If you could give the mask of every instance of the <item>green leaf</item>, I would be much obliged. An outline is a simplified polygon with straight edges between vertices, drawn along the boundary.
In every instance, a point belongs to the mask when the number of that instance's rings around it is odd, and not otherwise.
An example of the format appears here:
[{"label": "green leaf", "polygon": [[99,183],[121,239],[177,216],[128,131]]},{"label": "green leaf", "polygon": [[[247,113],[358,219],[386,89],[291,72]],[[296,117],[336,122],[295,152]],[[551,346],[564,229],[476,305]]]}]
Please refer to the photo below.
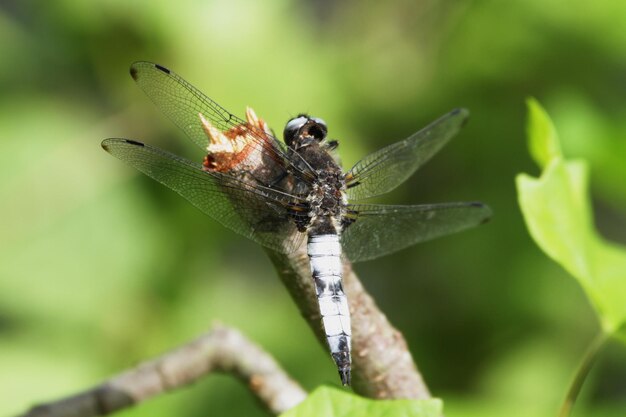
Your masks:
[{"label": "green leaf", "polygon": [[550,161],[557,157],[561,157],[561,151],[557,133],[551,120],[546,112],[536,99],[528,98],[527,103],[529,111],[529,120],[527,126],[528,144],[530,153],[534,160],[541,168],[545,168]]},{"label": "green leaf", "polygon": [[558,141],[549,118],[536,101],[529,100],[530,119],[529,123],[530,149],[539,165],[544,169],[539,179],[520,173],[516,179],[519,203],[527,226],[533,239],[546,254],[557,262],[578,280],[597,312],[604,331],[613,335],[626,321],[626,248],[607,241],[600,236],[594,227],[588,187],[588,167],[586,162],[581,160],[565,161],[560,154]]},{"label": "green leaf", "polygon": [[281,417],[370,417],[440,417],[442,413],[442,401],[438,399],[418,400],[374,400],[361,397],[336,388],[323,386],[318,388],[296,407],[282,414]]}]

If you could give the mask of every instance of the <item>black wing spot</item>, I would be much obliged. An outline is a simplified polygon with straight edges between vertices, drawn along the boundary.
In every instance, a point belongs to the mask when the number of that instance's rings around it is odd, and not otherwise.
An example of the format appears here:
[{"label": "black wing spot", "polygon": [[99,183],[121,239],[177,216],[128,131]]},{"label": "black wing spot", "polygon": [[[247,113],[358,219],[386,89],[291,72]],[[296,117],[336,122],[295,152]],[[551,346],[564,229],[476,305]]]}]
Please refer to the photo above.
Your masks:
[{"label": "black wing spot", "polygon": [[138,77],[137,69],[133,64],[130,68],[130,74],[133,79],[134,80],[136,81]]},{"label": "black wing spot", "polygon": [[156,68],[167,74],[170,74],[170,70],[158,64],[154,64]]},{"label": "black wing spot", "polygon": [[466,109],[462,108],[456,108],[450,113],[455,116],[459,114],[460,113],[464,112],[466,113],[460,125],[460,129],[461,128],[465,127],[469,120],[469,114]]},{"label": "black wing spot", "polygon": [[137,141],[129,139],[125,139],[125,142],[131,145],[133,145],[143,147],[145,146],[144,143]]},{"label": "black wing spot", "polygon": [[347,184],[346,187],[348,189],[352,188],[362,183],[358,181],[355,181],[357,182]]},{"label": "black wing spot", "polygon": [[487,210],[487,213],[484,219],[481,220],[479,224],[483,224],[487,223],[491,220],[492,216],[492,213],[488,206],[480,202],[471,202],[470,201],[469,206],[479,208],[483,208]]}]

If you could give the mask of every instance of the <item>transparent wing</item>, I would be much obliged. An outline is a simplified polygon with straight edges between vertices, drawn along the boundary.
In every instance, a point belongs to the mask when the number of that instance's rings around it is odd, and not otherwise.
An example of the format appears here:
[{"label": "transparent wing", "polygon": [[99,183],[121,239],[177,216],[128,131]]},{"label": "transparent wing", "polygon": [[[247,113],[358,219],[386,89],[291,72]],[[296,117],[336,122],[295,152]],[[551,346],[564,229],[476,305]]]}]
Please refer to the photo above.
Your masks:
[{"label": "transparent wing", "polygon": [[400,185],[437,152],[457,133],[467,119],[469,112],[465,109],[455,109],[406,139],[388,146],[367,156],[355,165],[346,176],[349,200],[359,200],[376,196],[390,191]]},{"label": "transparent wing", "polygon": [[480,224],[488,220],[492,213],[488,206],[476,202],[456,203],[405,206],[385,205],[349,205],[348,218],[355,221],[346,227],[341,236],[342,246],[347,257],[354,262],[373,259],[402,249],[414,244],[457,232]]},{"label": "transparent wing", "polygon": [[194,143],[205,151],[208,141],[198,114],[200,113],[222,132],[238,126],[247,126],[247,141],[263,148],[265,154],[271,157],[280,164],[293,166],[293,171],[300,173],[307,172],[306,176],[310,178],[310,170],[306,163],[299,158],[295,165],[289,160],[281,143],[268,133],[257,127],[251,126],[245,121],[229,112],[172,71],[160,65],[148,62],[136,62],[131,65],[130,74],[139,86],[156,105],[162,111],[180,128],[184,131]]},{"label": "transparent wing", "polygon": [[251,180],[247,180],[222,173],[204,171],[201,165],[189,161],[164,151],[139,142],[125,139],[107,139],[102,142],[102,147],[109,153],[178,193],[203,212],[234,231],[264,246],[283,253],[289,253],[299,246],[306,234],[298,232],[294,222],[290,220],[302,215],[297,211],[299,198],[280,191],[256,184]]}]

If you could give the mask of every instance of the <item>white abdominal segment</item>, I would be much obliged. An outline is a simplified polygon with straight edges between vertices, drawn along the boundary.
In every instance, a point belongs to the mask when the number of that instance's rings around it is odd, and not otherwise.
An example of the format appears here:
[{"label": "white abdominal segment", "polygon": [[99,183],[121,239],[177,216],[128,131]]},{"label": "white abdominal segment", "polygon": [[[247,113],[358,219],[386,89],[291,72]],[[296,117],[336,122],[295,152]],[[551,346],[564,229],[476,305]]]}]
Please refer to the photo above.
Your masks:
[{"label": "white abdominal segment", "polygon": [[322,321],[331,354],[338,368],[343,385],[350,385],[350,349],[351,329],[350,316],[347,299],[342,286],[342,277],[341,248],[338,235],[329,234],[325,235],[309,236],[307,248],[311,267],[311,271],[315,284]]}]

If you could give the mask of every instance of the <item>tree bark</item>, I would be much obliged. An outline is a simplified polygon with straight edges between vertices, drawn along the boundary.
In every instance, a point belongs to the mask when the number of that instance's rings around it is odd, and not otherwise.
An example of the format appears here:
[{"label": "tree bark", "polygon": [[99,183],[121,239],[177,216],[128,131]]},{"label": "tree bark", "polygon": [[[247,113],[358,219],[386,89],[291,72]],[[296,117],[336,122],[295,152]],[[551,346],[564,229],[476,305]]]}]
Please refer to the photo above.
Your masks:
[{"label": "tree bark", "polygon": [[129,407],[166,392],[188,385],[212,372],[232,373],[244,382],[265,408],[277,415],[293,407],[306,398],[307,393],[285,373],[271,356],[246,338],[237,330],[221,326],[217,326],[207,334],[157,358],[143,363],[116,376],[95,387],[67,398],[34,407],[20,417],[88,417],[106,415]]}]

